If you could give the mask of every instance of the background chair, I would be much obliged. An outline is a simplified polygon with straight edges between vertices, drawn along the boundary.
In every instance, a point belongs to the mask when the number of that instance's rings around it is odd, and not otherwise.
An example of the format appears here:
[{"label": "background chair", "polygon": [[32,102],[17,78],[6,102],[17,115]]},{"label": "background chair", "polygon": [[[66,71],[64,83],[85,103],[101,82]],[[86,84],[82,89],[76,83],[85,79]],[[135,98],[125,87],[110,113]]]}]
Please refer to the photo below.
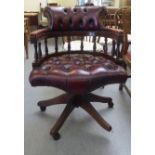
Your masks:
[{"label": "background chair", "polygon": [[24,11],[24,18],[28,18],[29,22],[30,31],[36,30],[38,27],[38,12],[34,11]]},{"label": "background chair", "polygon": [[[107,8],[107,12],[106,16],[104,16],[102,17],[106,19],[103,19],[103,23],[104,21],[103,26],[106,27],[111,28],[115,28],[115,24],[116,24],[115,20],[115,16],[116,12],[118,9],[114,8]],[[110,38],[109,37],[106,41],[104,37],[100,37],[99,36],[97,45],[100,46],[104,46],[104,47],[107,51],[107,52],[112,50],[111,47],[112,49],[112,44],[114,44],[113,40]]]},{"label": "background chair", "polygon": [[[35,53],[35,58],[33,64],[33,68],[29,78],[29,80],[32,86],[46,86],[55,87],[67,92],[57,97],[44,101],[39,101],[38,105],[42,111],[46,111],[46,107],[54,105],[66,104],[65,108],[58,120],[52,128],[50,133],[56,141],[60,136],[59,131],[65,121],[69,115],[76,107],[80,107],[90,114],[97,122],[103,128],[108,131],[113,130],[110,124],[102,118],[92,105],[92,103],[99,102],[104,103],[108,103],[109,108],[112,108],[113,106],[112,98],[108,97],[102,97],[94,94],[91,92],[104,85],[118,83],[125,83],[127,78],[127,74],[123,66],[122,56],[123,40],[124,35],[122,30],[119,30],[107,28],[103,28],[100,21],[101,15],[107,10],[103,7],[95,7],[88,8],[80,7],[72,9],[71,8],[53,7],[46,7],[44,14],[48,17],[49,27],[50,28],[46,28],[32,32],[31,35],[31,41],[34,45]],[[117,44],[113,44],[113,51],[111,55],[107,55],[107,51],[103,49],[101,52],[97,52],[96,47],[97,37],[102,37],[114,39]],[[83,38],[86,36],[93,36],[93,50],[89,51],[84,49]],[[74,50],[71,46],[71,36],[76,36],[81,38],[80,50]],[[59,47],[59,40],[66,35],[68,42],[68,47],[67,51],[62,51]],[[48,39],[52,38],[55,42],[55,50],[50,52],[48,48]],[[42,43],[45,43],[44,48],[45,50],[43,55],[42,48]]]},{"label": "background chair", "polygon": [[[122,8],[118,10],[115,15],[116,28],[124,30],[124,44],[123,59],[125,62],[127,66],[127,69],[129,76],[128,76],[130,79],[131,75],[130,76],[131,68],[131,48],[128,47],[131,45],[131,8]],[[124,84],[120,84],[119,89],[120,90],[122,90],[124,87],[125,89],[131,98],[131,92],[128,87]]]},{"label": "background chair", "polygon": [[128,47],[131,43],[131,8],[120,8],[122,9],[118,9],[116,12],[115,17],[115,27],[119,29],[123,29],[124,30],[125,38],[125,42],[127,43],[125,48],[125,52],[127,52],[128,48]]},{"label": "background chair", "polygon": [[30,30],[29,23],[29,19],[25,17],[24,20],[24,46],[26,54],[26,58],[28,59],[28,45]]}]

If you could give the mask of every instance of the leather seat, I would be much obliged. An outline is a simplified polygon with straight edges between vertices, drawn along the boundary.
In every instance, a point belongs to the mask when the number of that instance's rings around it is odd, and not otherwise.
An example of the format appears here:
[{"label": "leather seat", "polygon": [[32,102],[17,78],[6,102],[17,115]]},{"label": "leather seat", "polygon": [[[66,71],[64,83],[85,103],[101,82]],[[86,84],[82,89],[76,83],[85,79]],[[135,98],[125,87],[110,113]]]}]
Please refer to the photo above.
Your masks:
[{"label": "leather seat", "polygon": [[116,83],[121,81],[122,83],[125,82],[126,78],[126,74],[124,69],[113,61],[104,57],[103,58],[103,54],[99,54],[95,56],[89,53],[85,54],[74,54],[74,53],[69,55],[63,54],[58,55],[60,56],[55,57],[51,57],[44,61],[42,65],[31,72],[30,79],[30,83],[34,86],[53,86],[64,90],[70,93],[78,93],[78,94],[92,91],[105,84]]}]

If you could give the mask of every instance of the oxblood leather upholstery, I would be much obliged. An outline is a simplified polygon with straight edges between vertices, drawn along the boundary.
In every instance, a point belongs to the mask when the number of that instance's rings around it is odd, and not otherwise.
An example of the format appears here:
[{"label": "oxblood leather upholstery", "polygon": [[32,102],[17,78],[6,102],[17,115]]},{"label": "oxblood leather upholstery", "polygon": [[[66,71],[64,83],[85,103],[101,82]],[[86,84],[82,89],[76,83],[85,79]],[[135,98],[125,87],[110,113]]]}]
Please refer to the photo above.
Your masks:
[{"label": "oxblood leather upholstery", "polygon": [[73,8],[55,7],[47,7],[44,12],[44,14],[48,19],[48,26],[53,30],[60,30],[58,31],[67,30],[97,30],[101,29],[102,25],[103,25],[102,20],[103,22],[103,18],[107,13],[106,9],[103,7],[79,7]]},{"label": "oxblood leather upholstery", "polygon": [[111,60],[106,58],[101,54],[95,56],[89,53],[85,54],[60,54],[59,56],[55,57],[51,57],[49,58],[45,61],[43,63],[40,67],[33,70],[30,77],[30,83],[34,86],[53,86],[57,88],[59,88],[66,91],[70,93],[74,93],[81,94],[90,92],[105,84],[116,83],[120,82],[124,83],[127,77],[126,78],[125,70]]},{"label": "oxblood leather upholstery", "polygon": [[[96,54],[88,52],[78,54],[74,50],[74,54],[68,54],[67,52],[62,55],[60,51],[56,56],[52,56],[44,61],[43,62],[40,67],[35,68],[31,73],[30,78],[30,82],[32,86],[53,86],[61,89],[70,93],[79,94],[88,93],[104,85],[114,83],[123,83],[126,81],[127,77],[124,69],[120,66],[115,63],[114,60],[104,56],[104,54],[95,52]],[[52,7],[46,7],[44,14],[48,17],[49,25],[52,31],[62,31],[69,30],[72,34],[71,30],[78,30],[80,29],[85,30],[97,30],[102,29],[99,21],[101,15],[106,14],[106,11],[104,7],[80,7],[74,8]],[[31,37],[34,38],[34,33],[32,33]]]},{"label": "oxblood leather upholstery", "polygon": [[[118,30],[114,30],[102,27],[102,24],[100,20],[100,16],[106,12],[105,8],[99,7],[89,8],[85,8],[65,9],[61,7],[54,8],[52,7],[47,7],[45,10],[45,14],[48,18],[49,22],[49,28],[35,31],[36,32],[31,33],[31,42],[34,43],[35,53],[35,60],[33,64],[33,69],[30,75],[29,80],[32,86],[52,86],[61,89],[68,92],[52,99],[47,100],[38,102],[38,106],[40,106],[41,111],[45,111],[46,107],[58,104],[66,104],[66,106],[55,125],[53,127],[50,132],[50,133],[56,141],[60,138],[60,134],[58,132],[65,121],[69,115],[75,107],[81,107],[91,115],[102,127],[108,131],[111,131],[112,129],[111,125],[102,118],[93,107],[90,102],[97,102],[108,103],[109,108],[113,108],[113,103],[111,98],[98,96],[90,92],[98,88],[107,84],[118,83],[126,83],[127,75],[123,67],[120,66],[121,62],[121,56],[119,48],[119,42],[123,41],[123,32]],[[104,36],[105,40],[109,37],[113,39],[117,42],[117,47],[115,46],[115,42],[113,42],[113,56],[108,56],[106,52],[106,45],[104,51],[100,51],[100,53],[96,51],[96,43],[95,38],[97,35]],[[84,51],[83,45],[82,38],[88,35],[93,36],[94,40],[93,51]],[[70,46],[70,42],[71,36],[76,35],[81,38],[81,42],[80,51],[72,51]],[[58,43],[58,37],[63,37],[67,35],[68,41],[68,51],[66,52],[59,50]],[[47,45],[47,38],[53,38],[55,42],[55,53],[49,53]],[[44,40],[45,46],[45,55],[42,54],[41,41]]]}]

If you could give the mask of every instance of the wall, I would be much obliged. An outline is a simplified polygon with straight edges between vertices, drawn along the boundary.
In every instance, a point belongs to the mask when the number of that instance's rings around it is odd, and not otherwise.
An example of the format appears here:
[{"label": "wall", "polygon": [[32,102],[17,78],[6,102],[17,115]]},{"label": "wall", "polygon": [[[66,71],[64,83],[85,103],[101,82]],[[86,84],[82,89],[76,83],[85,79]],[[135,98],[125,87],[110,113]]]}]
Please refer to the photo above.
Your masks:
[{"label": "wall", "polygon": [[[24,0],[24,11],[39,11],[40,9],[39,10],[40,6],[40,1],[42,5],[42,7],[46,6],[46,0]],[[72,7],[76,5],[76,0],[48,0],[48,3],[54,3],[55,2],[62,6],[68,7],[66,6],[72,6]]]},{"label": "wall", "polygon": [[114,0],[114,7],[119,8],[120,0]]},{"label": "wall", "polygon": [[[39,6],[40,2],[42,3],[42,7],[46,6],[46,1],[48,1],[48,3],[52,3],[52,2],[54,3],[55,2],[62,6],[68,7],[69,6],[73,7],[74,6],[77,4],[77,0],[24,0],[24,11],[39,11],[40,5]],[[117,8],[125,6],[132,0],[114,0],[115,2],[114,8],[115,7]]]},{"label": "wall", "polygon": [[[56,2],[62,6],[68,7],[71,6],[69,7],[74,7],[76,4],[76,0],[55,0],[55,2]],[[49,0],[49,2],[53,2],[53,0]]]},{"label": "wall", "polygon": [[127,7],[131,5],[131,0],[115,0],[115,7],[119,8],[123,7]]},{"label": "wall", "polygon": [[[39,1],[41,0],[24,0],[24,11],[39,11],[40,6],[39,8]],[[32,3],[32,1],[33,1],[33,2]]]}]

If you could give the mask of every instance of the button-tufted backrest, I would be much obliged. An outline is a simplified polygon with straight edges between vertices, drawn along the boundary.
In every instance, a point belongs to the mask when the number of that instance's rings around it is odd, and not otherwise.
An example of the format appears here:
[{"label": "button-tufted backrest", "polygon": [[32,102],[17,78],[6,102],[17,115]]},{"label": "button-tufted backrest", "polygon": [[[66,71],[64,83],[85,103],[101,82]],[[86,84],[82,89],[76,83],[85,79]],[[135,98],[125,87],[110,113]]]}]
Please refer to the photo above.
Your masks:
[{"label": "button-tufted backrest", "polygon": [[77,7],[73,8],[55,7],[49,7],[49,6],[45,8],[44,13],[45,17],[47,17],[48,21],[48,25],[50,29],[55,30],[60,30],[58,31],[67,30],[67,31],[74,30],[101,30],[104,24],[104,18],[107,14],[107,12],[105,8],[103,7]]},{"label": "button-tufted backrest", "polygon": [[[104,53],[105,55],[109,55],[115,59],[121,59],[124,48],[123,39],[124,41],[124,34],[122,30],[106,27],[104,25],[106,21],[107,10],[103,7],[77,7],[73,8],[55,7],[49,7],[49,6],[45,8],[44,14],[48,19],[49,27],[37,30],[31,33],[30,40],[34,44],[35,54],[34,53],[35,61],[32,66],[37,66],[41,64],[44,60],[48,58],[52,55],[56,56],[60,53],[66,52],[66,54],[74,53],[78,53],[91,52],[95,55],[98,52]],[[85,50],[84,38],[88,36],[93,38],[92,43],[93,49]],[[73,47],[71,43],[71,39],[76,36],[79,40],[78,50]],[[103,45],[99,51],[97,48],[97,41],[99,37],[104,37],[104,41]],[[48,43],[51,38],[53,39],[55,47],[49,50]],[[64,47],[60,47],[63,40],[64,42],[64,36],[67,42],[67,48],[64,52]],[[109,37],[112,41],[112,43],[109,47],[108,41]],[[41,46],[44,42],[44,47]]]}]

